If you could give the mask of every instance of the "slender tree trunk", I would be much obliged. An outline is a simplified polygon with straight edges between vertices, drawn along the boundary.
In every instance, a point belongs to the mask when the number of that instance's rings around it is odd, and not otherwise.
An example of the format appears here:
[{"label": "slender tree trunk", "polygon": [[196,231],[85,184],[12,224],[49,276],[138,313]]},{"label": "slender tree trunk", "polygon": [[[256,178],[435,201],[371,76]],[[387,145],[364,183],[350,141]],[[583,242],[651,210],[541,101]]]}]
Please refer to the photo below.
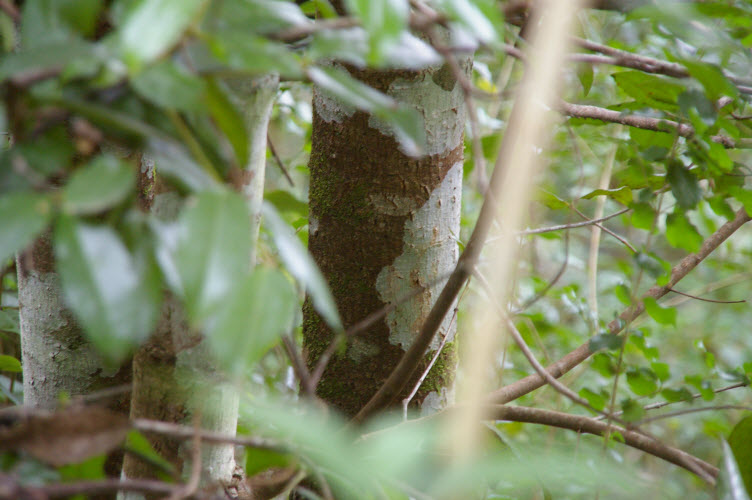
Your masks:
[{"label": "slender tree trunk", "polygon": [[[356,72],[352,75],[414,108],[424,117],[427,140],[427,156],[412,158],[404,153],[388,128],[370,115],[350,109],[314,88],[314,116],[310,173],[310,251],[330,284],[346,328],[385,306],[396,306],[382,321],[348,341],[346,352],[331,359],[317,389],[317,395],[350,417],[356,413],[378,389],[412,341],[440,291],[444,278],[457,262],[463,161],[464,101],[462,91],[447,65],[418,71]],[[454,340],[456,317],[446,317],[433,348],[434,352],[443,336],[448,342],[413,401],[425,414],[436,410],[452,399],[457,355]],[[314,367],[333,336],[307,301],[304,310],[304,343],[310,367]],[[421,374],[434,353],[427,355]],[[418,291],[418,295],[405,299],[408,294]]]},{"label": "slender tree trunk", "polygon": [[[166,301],[158,328],[150,342],[138,351],[134,359],[134,383],[131,418],[149,418],[191,425],[199,417],[202,428],[230,435],[236,432],[238,412],[238,394],[235,387],[224,379],[213,364],[212,356],[199,332],[192,331],[186,322],[181,308],[175,299],[170,298]],[[244,110],[249,137],[249,158],[245,168],[232,174],[232,184],[245,195],[252,215],[250,231],[256,241],[259,229],[263,196],[267,127],[278,83],[276,75],[252,79],[239,79],[226,82],[239,107]],[[201,450],[203,480],[208,483],[232,484],[236,467],[233,445],[204,444]],[[190,474],[191,445],[161,436],[150,436],[150,441],[158,452],[184,474]],[[158,181],[151,208],[158,217],[173,218],[178,214],[180,201],[177,195],[172,191],[160,192]],[[154,478],[154,468],[133,457],[127,456],[123,470],[124,476],[130,478]],[[256,254],[249,256],[253,265]]]}]

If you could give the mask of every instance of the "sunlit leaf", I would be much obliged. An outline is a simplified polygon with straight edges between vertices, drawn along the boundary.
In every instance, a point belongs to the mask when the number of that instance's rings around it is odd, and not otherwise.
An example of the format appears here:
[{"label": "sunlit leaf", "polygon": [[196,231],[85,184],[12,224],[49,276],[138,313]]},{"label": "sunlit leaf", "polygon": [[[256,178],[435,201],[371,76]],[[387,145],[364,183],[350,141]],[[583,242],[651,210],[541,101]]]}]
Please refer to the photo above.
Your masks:
[{"label": "sunlit leaf", "polygon": [[704,240],[695,227],[688,219],[684,213],[680,212],[675,212],[668,215],[666,219],[666,238],[672,246],[683,249],[689,252],[695,252],[699,250]]},{"label": "sunlit leaf", "polygon": [[69,216],[61,216],[55,227],[55,254],[66,300],[81,321],[88,336],[97,349],[113,362],[120,361],[149,336],[157,318],[162,295],[158,284],[142,275],[143,270],[138,269],[133,257],[115,232],[109,227],[84,224]]},{"label": "sunlit leaf", "polygon": [[296,236],[291,227],[287,225],[270,203],[265,202],[263,207],[264,223],[272,234],[281,258],[289,271],[305,288],[312,300],[314,307],[331,328],[342,331],[343,326],[333,297],[326,281],[310,255]]},{"label": "sunlit leaf", "polygon": [[232,291],[216,313],[207,322],[207,334],[209,342],[222,367],[234,375],[241,375],[258,361],[280,339],[280,335],[291,329],[295,311],[298,305],[296,293],[291,283],[278,270],[258,268]]},{"label": "sunlit leaf", "polygon": [[22,370],[21,362],[16,358],[10,355],[0,354],[0,372],[7,372],[20,373]]},{"label": "sunlit leaf", "polygon": [[645,308],[648,314],[659,324],[676,326],[677,311],[674,307],[665,308],[659,305],[653,297],[646,297],[644,300]]},{"label": "sunlit leaf", "polygon": [[105,154],[97,157],[84,167],[74,173],[70,180],[63,190],[63,207],[68,213],[81,214],[90,214],[100,212],[121,202],[131,193],[135,186],[135,173],[130,165],[112,155]]},{"label": "sunlit leaf", "polygon": [[606,196],[615,200],[624,205],[630,205],[633,199],[632,190],[625,186],[614,189],[597,189],[581,197],[584,199],[591,199],[598,196]]},{"label": "sunlit leaf", "polygon": [[244,200],[239,194],[228,190],[213,192],[209,191],[201,193],[194,202],[184,210],[178,221],[178,232],[174,258],[177,271],[180,277],[182,288],[176,291],[183,296],[189,317],[198,320],[217,307],[226,297],[228,293],[239,284],[238,280],[249,270],[252,244],[250,230],[250,216]]}]

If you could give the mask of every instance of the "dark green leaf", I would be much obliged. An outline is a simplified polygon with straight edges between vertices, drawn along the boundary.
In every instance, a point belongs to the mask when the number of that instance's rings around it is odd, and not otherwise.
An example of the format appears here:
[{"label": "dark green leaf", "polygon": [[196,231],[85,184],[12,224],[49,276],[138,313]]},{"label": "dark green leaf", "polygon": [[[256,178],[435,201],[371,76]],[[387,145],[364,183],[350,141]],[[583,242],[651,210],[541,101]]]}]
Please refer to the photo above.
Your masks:
[{"label": "dark green leaf", "polygon": [[34,48],[46,45],[52,42],[60,42],[66,40],[70,40],[77,35],[86,36],[92,35],[96,25],[96,21],[103,4],[103,0],[28,0],[23,3],[21,27],[21,44],[24,49]]},{"label": "dark green leaf", "polygon": [[302,75],[301,61],[298,55],[288,49],[285,45],[260,37],[249,36],[247,32],[220,32],[213,38],[209,40],[209,47],[214,56],[234,69],[250,75],[264,75],[270,73],[277,73],[283,77],[291,79],[300,79]]},{"label": "dark green leaf", "polygon": [[147,156],[155,162],[161,174],[178,181],[179,184],[193,191],[200,191],[219,188],[219,179],[205,170],[193,160],[183,146],[176,142],[158,139],[154,139],[148,142]]},{"label": "dark green leaf", "polygon": [[109,154],[105,154],[97,157],[84,167],[74,173],[70,180],[63,190],[63,207],[68,213],[81,214],[93,214],[115,206],[126,198],[135,186],[135,174],[129,164]]},{"label": "dark green leaf", "polygon": [[61,216],[55,227],[55,253],[66,301],[79,318],[92,342],[110,361],[117,362],[122,361],[134,347],[148,338],[156,321],[161,301],[161,291],[158,283],[141,275],[147,270],[140,270],[129,252],[116,233],[111,228],[84,224],[69,216]]},{"label": "dark green leaf", "polygon": [[692,172],[691,172],[678,161],[669,161],[667,165],[667,171],[666,178],[670,184],[672,193],[676,199],[680,207],[686,210],[694,208],[702,197],[701,191],[697,179]]},{"label": "dark green leaf", "polygon": [[286,213],[290,213],[300,218],[308,218],[308,204],[299,200],[287,191],[281,190],[276,190],[265,193],[264,199],[273,205],[279,212]]},{"label": "dark green leaf", "polygon": [[16,192],[0,197],[0,246],[0,266],[19,251],[26,247],[33,239],[37,235],[42,232],[47,225],[52,214],[52,207],[45,196],[29,192]]},{"label": "dark green leaf", "polygon": [[608,395],[602,392],[597,393],[588,388],[582,388],[578,393],[578,395],[586,400],[593,407],[598,410],[603,410],[608,400]]},{"label": "dark green leaf", "polygon": [[626,306],[630,306],[632,301],[631,294],[629,287],[623,284],[620,284],[615,287],[615,294],[617,298],[620,302]]},{"label": "dark green leaf", "polygon": [[621,348],[624,341],[623,337],[608,333],[603,333],[591,337],[589,341],[589,348],[590,352],[596,352],[600,350],[615,350]]},{"label": "dark green leaf", "polygon": [[666,238],[671,245],[675,247],[680,248],[692,253],[699,250],[704,240],[695,227],[688,219],[684,213],[680,212],[675,212],[668,215],[666,221]]},{"label": "dark green leaf", "polygon": [[625,400],[621,401],[621,406],[623,413],[622,417],[625,421],[630,422],[634,422],[639,420],[643,418],[645,414],[645,411],[642,405],[638,402],[630,398]]},{"label": "dark green leaf", "polygon": [[694,398],[692,394],[687,388],[683,387],[679,389],[663,389],[661,392],[661,396],[668,402],[690,401]]},{"label": "dark green leaf", "polygon": [[747,491],[752,491],[752,446],[749,445],[752,443],[752,416],[748,416],[739,421],[735,426],[728,438],[728,444],[732,452],[740,471],[742,481]]},{"label": "dark green leaf", "polygon": [[583,88],[583,94],[585,98],[589,93],[593,83],[594,73],[592,65],[588,64],[581,64],[577,72],[577,75]]},{"label": "dark green leaf", "polygon": [[63,42],[52,42],[47,45],[39,46],[13,54],[4,54],[0,62],[0,81],[19,76],[36,74],[46,71],[60,71],[69,64],[81,59],[91,59],[96,56],[90,44],[80,40],[67,40]]},{"label": "dark green leaf", "polygon": [[152,103],[163,108],[189,112],[201,110],[203,105],[203,99],[205,95],[205,83],[201,78],[192,74],[181,66],[170,60],[166,60],[148,67],[131,79],[131,84],[136,92]]},{"label": "dark green leaf", "polygon": [[649,315],[659,324],[676,326],[676,322],[677,312],[674,307],[664,308],[659,305],[653,297],[646,297],[644,300],[645,308]]},{"label": "dark green leaf", "polygon": [[226,91],[223,87],[217,80],[211,78],[207,80],[207,91],[209,112],[217,125],[231,144],[235,153],[238,165],[245,167],[249,157],[248,133],[245,121],[239,110],[237,105],[232,102]]},{"label": "dark green leaf", "polygon": [[727,78],[719,67],[715,65],[691,60],[685,60],[681,62],[687,69],[692,77],[698,80],[702,85],[709,100],[716,101],[723,96],[735,98],[738,96],[738,91],[734,84]]},{"label": "dark green leaf", "polygon": [[250,216],[244,200],[239,194],[229,191],[207,192],[200,193],[194,204],[184,210],[178,221],[178,233],[174,257],[175,267],[180,277],[181,289],[175,291],[183,296],[189,317],[193,320],[199,320],[225,300],[229,292],[238,285],[238,277],[242,277],[249,269],[252,244],[250,232]]},{"label": "dark green leaf", "polygon": [[680,95],[677,101],[682,112],[687,117],[689,117],[697,132],[702,132],[708,127],[713,125],[717,118],[717,114],[714,104],[701,92],[694,90],[687,90]]},{"label": "dark green leaf", "polygon": [[19,373],[22,371],[21,362],[13,356],[8,355],[0,354],[0,372],[10,372]]},{"label": "dark green leaf", "polygon": [[672,111],[677,109],[676,103],[679,95],[684,91],[685,87],[669,79],[649,74],[639,71],[625,71],[623,72],[615,73],[611,75],[619,86],[625,93],[634,98],[637,102],[646,106]]},{"label": "dark green leaf", "polygon": [[[747,450],[742,457],[747,461],[743,462],[738,458],[735,450],[724,440],[722,440],[723,455],[723,459],[718,487],[719,496],[720,500],[750,500],[749,491],[750,480],[752,477],[752,463],[750,460],[750,441],[746,441],[743,446]],[[748,431],[746,437],[752,437]]]},{"label": "dark green leaf", "polygon": [[282,260],[291,274],[303,285],[310,296],[315,308],[332,329],[341,331],[343,327],[336,304],[326,281],[310,255],[291,229],[282,219],[270,203],[265,202],[263,207],[264,221],[272,235]]}]

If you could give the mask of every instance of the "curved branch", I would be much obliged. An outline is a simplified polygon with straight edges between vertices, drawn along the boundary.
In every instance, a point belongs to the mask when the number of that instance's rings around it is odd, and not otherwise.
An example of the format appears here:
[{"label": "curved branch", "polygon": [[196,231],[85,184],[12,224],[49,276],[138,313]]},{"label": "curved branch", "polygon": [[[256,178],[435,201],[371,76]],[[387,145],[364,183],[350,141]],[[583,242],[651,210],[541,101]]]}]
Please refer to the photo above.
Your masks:
[{"label": "curved branch", "polygon": [[556,411],[520,406],[499,405],[492,407],[492,413],[489,417],[498,420],[505,420],[546,425],[594,435],[601,436],[609,429],[618,431],[624,439],[624,444],[640,450],[674,464],[696,474],[710,484],[714,484],[719,471],[716,467],[686,452],[639,433],[627,429],[615,427],[606,423],[582,416],[573,415]]},{"label": "curved branch", "polygon": [[[736,214],[734,219],[727,222],[708,238],[703,243],[699,251],[684,258],[672,269],[670,281],[664,286],[654,286],[647,291],[643,298],[649,297],[658,299],[664,296],[682,279],[745,223],[752,219],[742,207]],[[537,389],[545,384],[545,379],[536,373],[517,381],[491,393],[488,397],[493,403],[502,404],[514,400]],[[560,377],[590,357],[594,353],[589,350],[589,343],[585,343],[548,367],[547,371],[554,377]],[[620,333],[626,325],[643,313],[645,309],[643,301],[639,301],[621,313],[619,317],[608,324],[608,333],[615,334]]]}]

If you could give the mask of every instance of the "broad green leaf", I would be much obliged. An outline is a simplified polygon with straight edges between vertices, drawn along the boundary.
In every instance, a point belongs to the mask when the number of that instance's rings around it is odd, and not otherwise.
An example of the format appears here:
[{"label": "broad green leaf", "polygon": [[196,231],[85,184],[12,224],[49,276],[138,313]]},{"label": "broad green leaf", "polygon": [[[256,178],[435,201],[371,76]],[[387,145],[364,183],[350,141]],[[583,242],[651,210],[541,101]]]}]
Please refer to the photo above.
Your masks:
[{"label": "broad green leaf", "polygon": [[631,292],[628,286],[623,284],[620,284],[615,287],[614,291],[617,298],[622,304],[626,306],[630,306],[632,301]]},{"label": "broad green leaf", "polygon": [[270,203],[265,202],[263,208],[264,222],[271,233],[281,258],[290,273],[299,281],[311,298],[314,307],[331,328],[340,331],[344,329],[333,297],[325,279],[310,255],[296,236],[289,225],[287,225]]},{"label": "broad green leaf", "polygon": [[[723,458],[721,469],[720,480],[718,484],[719,500],[750,500],[749,492],[749,481],[752,474],[752,462],[749,461],[749,452],[747,451],[744,463],[740,460],[731,446],[724,440],[722,440]],[[744,446],[748,451],[750,448],[750,441],[745,441]],[[750,437],[749,432],[747,436]]]},{"label": "broad green leaf", "polygon": [[709,100],[715,101],[723,96],[735,98],[738,96],[738,91],[735,85],[727,78],[719,67],[715,65],[691,60],[682,60],[682,65],[686,67],[692,77],[698,80],[705,90],[706,95]]},{"label": "broad green leaf", "polygon": [[648,203],[641,202],[639,203],[633,203],[629,205],[632,210],[631,219],[632,224],[639,229],[651,230],[655,221],[655,212],[652,206]]},{"label": "broad green leaf", "polygon": [[76,214],[94,214],[114,206],[123,201],[132,191],[135,186],[135,174],[129,164],[112,155],[105,154],[97,157],[84,167],[74,173],[62,193],[63,207],[66,212]]},{"label": "broad green leaf", "polygon": [[659,278],[670,273],[671,265],[666,262],[659,259],[656,256],[642,252],[638,252],[633,257],[635,262],[640,268],[648,273],[652,278]]},{"label": "broad green leaf", "polygon": [[677,109],[677,100],[679,96],[685,89],[685,87],[669,79],[649,74],[639,71],[625,71],[611,74],[616,83],[625,93],[634,98],[637,102],[646,106],[673,111]]},{"label": "broad green leaf", "polygon": [[627,381],[630,388],[637,396],[650,396],[658,390],[657,376],[650,369],[643,367],[639,368],[630,368],[626,371]]},{"label": "broad green leaf", "polygon": [[[253,33],[260,34],[266,34],[280,31],[295,26],[304,27],[312,22],[302,11],[296,3],[282,0],[244,0],[246,1],[219,2],[219,8],[212,6],[217,11],[212,14],[217,16],[211,26],[216,26],[218,30],[243,31],[246,36]],[[316,14],[320,13],[317,8]]]},{"label": "broad green leaf", "polygon": [[0,61],[0,81],[26,74],[34,74],[46,71],[60,71],[68,65],[82,59],[90,60],[96,56],[91,45],[81,40],[74,39],[65,41],[51,42],[46,45],[38,46],[12,54],[4,54]]},{"label": "broad green leaf", "polygon": [[7,372],[20,373],[22,370],[21,362],[13,356],[0,354],[0,372]]},{"label": "broad green leaf", "polygon": [[176,44],[186,29],[195,21],[198,14],[204,7],[207,0],[140,0],[135,8],[129,11],[126,18],[117,32],[120,47],[130,68],[136,71],[144,65],[155,60],[163,55]]},{"label": "broad green leaf", "polygon": [[715,397],[715,393],[712,384],[709,380],[705,379],[700,375],[687,375],[684,379],[685,381],[695,387],[700,393],[704,401],[712,401]]},{"label": "broad green leaf", "polygon": [[216,79],[210,78],[207,81],[207,86],[208,108],[213,120],[222,131],[232,146],[235,153],[237,162],[241,167],[245,167],[249,157],[249,152],[248,135],[245,121],[237,105],[233,103],[225,90]]},{"label": "broad green leaf", "polygon": [[24,248],[40,233],[45,229],[52,215],[52,209],[50,203],[44,195],[28,192],[15,192],[0,197],[0,247],[0,267],[17,252]]},{"label": "broad green leaf", "polygon": [[201,78],[192,74],[183,67],[170,60],[165,60],[146,68],[131,79],[131,84],[136,92],[149,101],[162,108],[188,112],[202,110],[205,91],[205,84]]},{"label": "broad green leaf", "polygon": [[657,361],[651,362],[651,368],[661,382],[666,382],[670,377],[670,368],[669,364],[663,362]]},{"label": "broad green leaf", "polygon": [[676,199],[680,207],[686,210],[694,208],[703,196],[697,179],[692,172],[691,172],[678,161],[668,161],[666,177],[670,184],[672,193]]},{"label": "broad green leaf", "polygon": [[294,457],[287,453],[283,453],[275,450],[249,447],[245,449],[245,467],[244,471],[247,478],[273,467],[281,468],[289,466],[295,461]]},{"label": "broad green leaf", "polygon": [[683,387],[679,389],[673,389],[669,388],[661,390],[661,396],[668,402],[690,401],[694,398],[692,394],[686,387]]},{"label": "broad green leaf", "polygon": [[740,471],[744,486],[749,493],[752,489],[752,416],[748,416],[739,421],[734,427],[728,439],[728,444],[732,452]]},{"label": "broad green leaf", "polygon": [[589,64],[581,64],[578,68],[577,75],[583,88],[583,96],[587,97],[592,87],[594,76],[593,66]]},{"label": "broad green leaf", "polygon": [[232,68],[249,75],[264,75],[270,73],[276,73],[283,77],[291,79],[299,79],[303,76],[300,57],[283,44],[260,37],[249,36],[247,32],[219,32],[207,42],[212,55]]},{"label": "broad green leaf", "polygon": [[578,393],[578,395],[586,400],[593,407],[598,410],[603,410],[608,402],[608,396],[602,392],[597,393],[588,388],[582,388]]},{"label": "broad green leaf", "polygon": [[103,5],[103,0],[28,0],[23,3],[22,20],[20,24],[21,32],[21,46],[25,49],[43,46],[53,42],[58,42],[73,39],[76,35],[85,36],[91,36],[96,28],[97,18]]},{"label": "broad green leaf", "polygon": [[152,467],[158,476],[165,476],[167,477],[159,477],[164,480],[168,480],[172,479],[167,475],[160,471],[174,471],[174,466],[157,452],[146,437],[137,430],[130,430],[126,438],[125,447],[134,451],[147,458],[153,463],[158,465],[158,467]]},{"label": "broad green leaf", "polygon": [[697,133],[701,134],[709,127],[713,125],[717,118],[717,114],[714,103],[709,100],[703,93],[697,90],[691,89],[682,93],[677,100],[680,109],[683,115],[689,118]]},{"label": "broad green leaf", "polygon": [[629,398],[624,400],[620,404],[623,413],[622,417],[625,421],[630,422],[634,422],[639,420],[643,418],[645,414],[644,407],[638,402],[633,399]]},{"label": "broad green leaf", "polygon": [[308,76],[324,92],[348,105],[369,113],[391,127],[394,134],[407,154],[418,157],[425,148],[425,132],[421,116],[414,110],[401,106],[390,97],[354,79],[346,71],[333,67],[325,68],[313,67],[308,70]]},{"label": "broad green leaf", "polygon": [[671,325],[676,326],[677,311],[674,307],[665,308],[659,305],[653,297],[646,297],[644,300],[645,308],[649,315],[658,323],[664,325]]},{"label": "broad green leaf", "polygon": [[273,205],[279,212],[284,213],[288,212],[300,218],[307,218],[309,213],[308,204],[294,197],[290,192],[282,190],[276,190],[265,193],[264,199]]},{"label": "broad green leaf", "polygon": [[693,253],[699,250],[704,240],[697,230],[688,219],[684,213],[680,212],[675,212],[668,215],[666,219],[666,239],[672,246],[683,249],[691,253]]},{"label": "broad green leaf", "polygon": [[139,269],[133,257],[115,232],[109,227],[84,224],[69,216],[60,216],[55,228],[55,254],[66,300],[79,319],[92,343],[111,362],[121,362],[134,347],[148,338],[157,319],[161,298],[160,284],[144,274],[151,270]]},{"label": "broad green leaf", "polygon": [[253,273],[242,281],[227,297],[218,310],[206,323],[207,336],[213,351],[217,357],[221,367],[233,375],[240,376],[257,363],[266,352],[279,341],[280,336],[291,329],[298,303],[294,288],[281,272],[273,269],[257,268]]},{"label": "broad green leaf", "polygon": [[552,192],[548,190],[542,188],[538,188],[535,193],[535,199],[549,208],[555,210],[559,210],[568,208],[570,206],[569,203],[562,199]]},{"label": "broad green leaf", "polygon": [[173,179],[180,185],[192,191],[215,190],[220,189],[219,178],[215,172],[208,172],[195,162],[182,145],[176,142],[158,139],[153,139],[148,142],[147,156],[155,162],[161,174]]},{"label": "broad green leaf", "polygon": [[244,200],[239,194],[228,190],[215,192],[207,191],[199,194],[194,204],[187,207],[178,219],[178,229],[174,260],[181,284],[181,290],[174,290],[183,296],[189,317],[194,321],[202,319],[225,300],[229,292],[238,285],[238,278],[244,276],[249,269],[252,244],[250,232],[250,216]]},{"label": "broad green leaf", "polygon": [[624,205],[629,205],[633,202],[632,190],[625,186],[614,189],[597,189],[581,197],[584,199],[591,199],[597,196],[606,196]]}]

